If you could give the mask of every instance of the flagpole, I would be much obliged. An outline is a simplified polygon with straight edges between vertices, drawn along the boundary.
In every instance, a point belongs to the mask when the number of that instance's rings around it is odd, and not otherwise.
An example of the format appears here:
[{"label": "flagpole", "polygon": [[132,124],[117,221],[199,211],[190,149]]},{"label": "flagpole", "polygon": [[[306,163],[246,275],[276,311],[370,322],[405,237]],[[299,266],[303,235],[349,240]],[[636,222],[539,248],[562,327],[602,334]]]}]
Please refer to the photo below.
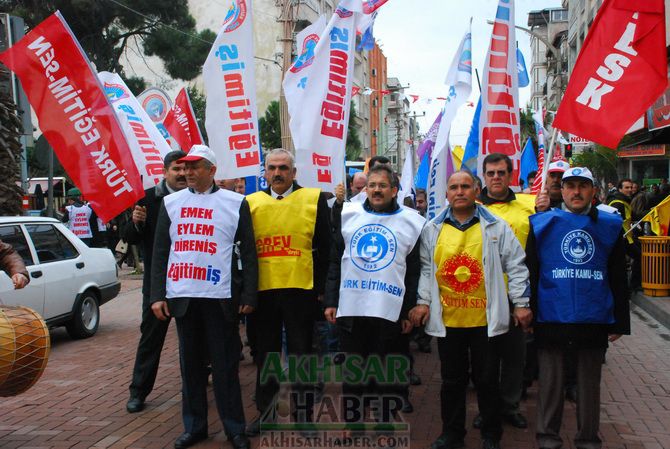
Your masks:
[{"label": "flagpole", "polygon": [[547,154],[543,168],[542,179],[540,190],[540,192],[543,192],[548,174],[548,167],[553,157],[554,151],[554,147],[557,134],[558,128],[554,127],[552,131],[552,135],[551,137],[549,150]]}]

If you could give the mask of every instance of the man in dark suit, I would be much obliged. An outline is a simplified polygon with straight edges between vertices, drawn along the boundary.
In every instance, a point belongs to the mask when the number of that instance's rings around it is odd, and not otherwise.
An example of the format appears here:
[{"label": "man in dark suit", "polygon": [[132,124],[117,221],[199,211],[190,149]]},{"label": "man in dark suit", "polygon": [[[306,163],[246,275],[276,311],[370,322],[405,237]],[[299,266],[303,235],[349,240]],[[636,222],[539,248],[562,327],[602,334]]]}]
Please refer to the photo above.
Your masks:
[{"label": "man in dark suit", "polygon": [[[276,149],[269,152],[265,159],[265,175],[270,188],[247,196],[252,216],[259,267],[258,308],[252,319],[253,338],[257,349],[256,360],[257,364],[256,405],[259,413],[271,412],[280,384],[274,379],[261,379],[261,374],[268,354],[282,352],[282,328],[286,331],[287,352],[299,356],[312,353],[312,336],[315,320],[321,313],[320,302],[323,296],[328,265],[331,233],[330,229],[329,210],[325,196],[319,189],[301,187],[294,180],[296,173],[293,155],[285,149]],[[294,410],[294,419],[300,422],[311,421],[314,398],[313,389],[308,385],[295,385],[293,389],[293,404],[299,406],[300,410]],[[247,428],[248,435],[257,435],[261,429],[261,416]]]},{"label": "man in dark suit", "polygon": [[130,244],[143,244],[144,265],[142,313],[142,319],[140,327],[141,334],[137,350],[130,388],[130,397],[126,405],[128,413],[136,413],[144,409],[146,398],[153,389],[160,361],[160,356],[170,321],[169,319],[164,321],[158,320],[152,312],[149,297],[151,289],[151,272],[154,238],[154,233],[159,211],[164,197],[172,193],[182,190],[186,187],[186,179],[184,173],[184,164],[177,160],[187,155],[182,151],[171,151],[164,159],[164,179],[157,185],[145,191],[145,197],[141,199],[135,207],[132,214],[132,221],[127,223],[123,230],[124,240]]},{"label": "man in dark suit", "polygon": [[188,188],[165,198],[159,213],[155,236],[151,294],[152,310],[158,319],[166,320],[171,316],[175,317],[179,340],[182,381],[182,415],[185,431],[175,442],[175,449],[187,448],[208,437],[207,405],[207,363],[211,361],[214,392],[218,411],[227,437],[236,449],[248,448],[238,371],[241,346],[238,330],[238,313],[249,314],[256,305],[258,269],[249,205],[242,195],[215,186],[216,159],[213,152],[205,145],[195,145],[186,157],[179,160],[186,163],[185,171]]}]

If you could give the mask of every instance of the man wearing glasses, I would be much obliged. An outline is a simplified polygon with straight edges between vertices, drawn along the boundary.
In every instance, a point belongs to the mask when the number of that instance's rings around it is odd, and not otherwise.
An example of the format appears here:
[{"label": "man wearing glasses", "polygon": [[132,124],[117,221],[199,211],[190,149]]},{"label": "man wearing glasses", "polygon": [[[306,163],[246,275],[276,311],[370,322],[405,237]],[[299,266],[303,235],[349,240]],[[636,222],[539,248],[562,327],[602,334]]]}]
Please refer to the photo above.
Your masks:
[{"label": "man wearing glasses", "polygon": [[[512,178],[513,166],[509,157],[500,153],[491,153],[483,160],[484,178],[485,185],[479,196],[479,201],[483,204],[494,214],[507,221],[524,250],[529,230],[529,216],[535,213],[535,196],[525,194],[516,194],[509,188]],[[527,419],[520,412],[519,405],[523,388],[523,377],[526,354],[526,335],[519,326],[510,326],[510,330],[501,340],[501,375],[500,382],[501,404],[501,416],[504,421],[518,428],[527,428]],[[481,416],[477,416],[473,425],[478,429],[481,425]]]}]

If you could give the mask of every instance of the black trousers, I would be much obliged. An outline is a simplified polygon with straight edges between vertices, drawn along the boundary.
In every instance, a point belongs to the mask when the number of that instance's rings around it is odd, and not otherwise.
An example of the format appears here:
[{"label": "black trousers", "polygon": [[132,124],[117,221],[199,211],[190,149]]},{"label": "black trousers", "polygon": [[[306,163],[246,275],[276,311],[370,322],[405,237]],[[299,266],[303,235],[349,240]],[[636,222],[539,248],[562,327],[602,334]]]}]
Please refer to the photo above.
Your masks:
[{"label": "black trousers", "polygon": [[[268,354],[282,352],[282,331],[285,330],[287,351],[289,355],[303,355],[312,354],[313,330],[318,303],[315,295],[311,290],[291,289],[281,289],[258,292],[258,309],[253,315],[256,350],[257,375],[256,382],[256,408],[262,413],[270,409],[279,390],[279,381],[274,377],[270,377],[261,381],[261,376]],[[310,420],[314,401],[314,385],[296,384],[292,388],[291,398],[294,405],[298,405],[302,413],[296,417],[299,421]]]},{"label": "black trousers", "polygon": [[[401,339],[401,328],[399,323],[372,317],[346,317],[338,319],[338,330],[340,337],[340,348],[347,356],[356,355],[366,359],[377,357],[382,360],[382,366],[388,366],[385,361],[389,354],[406,355],[403,347],[408,346],[408,339]],[[407,394],[410,362],[407,358],[404,378],[408,380],[404,382],[381,383],[369,378],[360,383],[343,383],[343,394],[346,402],[356,400],[360,403],[364,396],[383,400],[387,406],[380,411],[384,414],[376,417],[379,421],[390,422],[393,414],[402,408],[402,398]],[[360,421],[363,417],[352,414],[345,414],[345,421],[350,422]],[[359,406],[358,410],[363,411],[363,406]]]},{"label": "black trousers", "polygon": [[241,347],[237,321],[226,319],[218,299],[191,298],[186,312],[183,317],[175,317],[180,345],[180,362],[182,381],[182,415],[185,432],[195,434],[207,433],[207,383],[208,373],[206,367],[211,361],[213,390],[217,407],[226,435],[230,437],[243,433],[245,429],[245,421],[242,404],[239,377],[239,358]]},{"label": "black trousers", "polygon": [[169,328],[170,320],[162,321],[156,318],[152,310],[148,295],[143,295],[142,308],[142,319],[140,327],[141,334],[137,349],[136,357],[132,376],[132,380],[129,388],[131,396],[140,398],[143,400],[150,394],[153,389],[159,366],[161,352],[164,344],[166,334]]},{"label": "black trousers", "polygon": [[502,428],[500,418],[500,403],[499,382],[500,360],[499,348],[501,336],[488,338],[486,326],[472,328],[446,328],[446,336],[438,339],[438,349],[440,358],[442,382],[441,391],[441,409],[443,432],[447,437],[449,443],[461,442],[465,436],[466,404],[466,391],[469,379],[469,369],[472,370],[473,379],[477,392],[478,405],[482,418],[481,434],[483,439],[499,441],[502,435]]}]

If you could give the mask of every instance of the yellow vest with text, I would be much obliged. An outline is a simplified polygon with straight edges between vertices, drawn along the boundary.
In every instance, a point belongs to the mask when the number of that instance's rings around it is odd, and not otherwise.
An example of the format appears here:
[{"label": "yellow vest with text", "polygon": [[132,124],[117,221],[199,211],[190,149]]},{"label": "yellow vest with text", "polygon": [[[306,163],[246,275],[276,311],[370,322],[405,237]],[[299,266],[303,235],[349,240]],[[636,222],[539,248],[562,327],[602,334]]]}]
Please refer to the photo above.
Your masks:
[{"label": "yellow vest with text", "polygon": [[251,212],[257,251],[259,272],[258,291],[292,288],[309,290],[313,288],[313,268],[312,247],[320,190],[315,188],[299,188],[281,200],[276,199],[264,192],[257,192],[247,197]]},{"label": "yellow vest with text", "polygon": [[535,195],[525,194],[516,194],[516,199],[509,202],[494,203],[486,206],[493,214],[503,219],[511,228],[524,249],[525,249],[530,228],[529,225],[529,216],[535,214]]},{"label": "yellow vest with text", "polygon": [[487,326],[486,309],[486,294],[482,253],[483,242],[481,225],[477,223],[462,231],[450,225],[445,223],[440,231],[434,252],[434,260],[437,268],[436,275],[442,306],[442,318],[445,326],[455,328],[467,328],[483,326]]}]

